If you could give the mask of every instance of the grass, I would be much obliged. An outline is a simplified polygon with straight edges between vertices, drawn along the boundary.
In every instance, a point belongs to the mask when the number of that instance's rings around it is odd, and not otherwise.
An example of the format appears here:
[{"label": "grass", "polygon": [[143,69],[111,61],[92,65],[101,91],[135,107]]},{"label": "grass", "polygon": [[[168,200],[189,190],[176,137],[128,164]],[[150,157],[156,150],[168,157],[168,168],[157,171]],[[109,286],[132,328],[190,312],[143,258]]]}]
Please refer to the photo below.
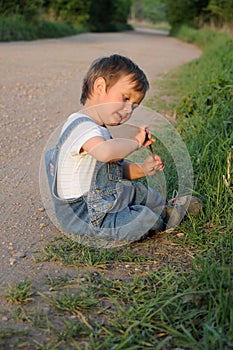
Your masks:
[{"label": "grass", "polygon": [[26,303],[27,302],[33,300],[32,297],[33,294],[30,281],[26,280],[23,280],[13,285],[9,286],[9,289],[6,295],[4,296],[7,301],[11,303],[18,304]]},{"label": "grass", "polygon": [[[209,43],[203,46],[203,55],[197,60],[188,64],[166,76],[160,88],[162,95],[172,96],[175,89],[176,95],[166,109],[176,109],[176,126],[187,146],[195,172],[194,192],[199,194],[205,202],[205,210],[199,218],[189,217],[179,226],[179,235],[163,234],[148,238],[141,242],[115,249],[97,249],[82,246],[67,238],[56,239],[48,244],[36,259],[38,264],[56,264],[59,268],[59,274],[51,273],[46,276],[46,282],[43,288],[38,287],[33,296],[34,300],[28,303],[32,296],[30,287],[34,281],[28,281],[9,288],[5,296],[15,310],[13,320],[22,328],[26,325],[27,329],[25,333],[4,327],[0,331],[0,345],[10,348],[12,344],[18,349],[75,350],[142,350],[146,349],[161,350],[179,349],[196,350],[225,350],[233,348],[233,274],[232,175],[231,159],[232,147],[232,39],[226,35],[208,34],[208,38],[204,38],[205,32],[192,32],[187,33],[196,36],[191,40]],[[157,105],[158,100],[152,100],[150,105]],[[2,310],[3,315],[8,315],[8,310]]]},{"label": "grass", "polygon": [[[181,135],[186,145],[192,160],[195,178],[195,185],[194,190],[204,198],[206,202],[206,211],[208,218],[212,217],[212,223],[217,224],[230,223],[231,219],[232,201],[232,170],[231,166],[232,158],[232,146],[233,136],[232,129],[233,117],[232,113],[233,103],[233,71],[232,73],[233,59],[232,53],[233,45],[233,41],[231,37],[227,35],[219,34],[219,37],[215,32],[212,37],[208,34],[209,43],[200,59],[194,61],[185,65],[181,68],[165,76],[164,84],[162,83],[160,92],[162,96],[167,95],[172,95],[175,89],[177,95],[173,97],[172,107],[162,105],[167,109],[171,108],[176,110],[177,120],[178,118],[177,129]],[[193,36],[195,32],[197,37],[196,42],[205,42],[206,31],[199,33],[192,30]],[[157,105],[157,100],[150,101],[152,106]]]},{"label": "grass", "polygon": [[[194,262],[192,270],[177,272],[170,268],[159,271],[149,271],[143,275],[134,274],[131,279],[123,280],[105,277],[103,273],[86,274],[84,278],[78,275],[65,283],[62,290],[54,287],[52,292],[48,295],[39,294],[50,306],[49,311],[44,317],[45,332],[49,331],[50,337],[49,343],[36,343],[39,349],[163,349],[172,349],[178,347],[186,349],[227,349],[232,347],[233,343],[232,312],[233,303],[232,294],[232,284],[233,242],[232,237],[223,237],[210,251],[206,253],[205,258],[198,257]],[[38,313],[30,313],[25,306],[20,308],[17,316],[21,315],[21,320],[39,328]],[[228,256],[224,255],[226,251],[232,252]]]},{"label": "grass", "polygon": [[53,261],[61,263],[68,266],[75,266],[84,265],[99,268],[103,268],[110,267],[112,263],[116,261],[123,262],[134,262],[138,263],[149,260],[150,258],[143,255],[138,255],[138,253],[133,251],[132,247],[128,247],[123,249],[96,249],[88,246],[84,246],[69,239],[64,237],[55,239],[52,243],[47,245],[36,260],[38,261]]}]

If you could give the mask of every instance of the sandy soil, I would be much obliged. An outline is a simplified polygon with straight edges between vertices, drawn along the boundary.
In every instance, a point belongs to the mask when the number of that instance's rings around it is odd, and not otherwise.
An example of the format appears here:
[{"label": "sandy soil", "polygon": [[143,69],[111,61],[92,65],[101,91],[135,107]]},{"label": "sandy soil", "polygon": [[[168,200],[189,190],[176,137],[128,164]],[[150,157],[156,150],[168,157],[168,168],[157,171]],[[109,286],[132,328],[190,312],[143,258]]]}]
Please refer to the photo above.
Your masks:
[{"label": "sandy soil", "polygon": [[128,56],[137,62],[146,73],[151,83],[155,82],[159,75],[196,58],[200,55],[200,51],[195,47],[164,35],[138,31],[136,32],[97,34],[86,34],[55,40],[41,40],[29,42],[0,43],[0,50],[0,170],[0,254],[1,258],[0,271],[0,295],[7,284],[27,278],[36,281],[39,285],[44,272],[55,268],[52,263],[36,264],[33,258],[36,252],[43,248],[48,241],[61,234],[52,224],[44,212],[39,211],[42,206],[39,188],[39,165],[44,146],[52,131],[70,114],[79,109],[79,97],[82,78],[92,60],[100,56],[118,53]]}]

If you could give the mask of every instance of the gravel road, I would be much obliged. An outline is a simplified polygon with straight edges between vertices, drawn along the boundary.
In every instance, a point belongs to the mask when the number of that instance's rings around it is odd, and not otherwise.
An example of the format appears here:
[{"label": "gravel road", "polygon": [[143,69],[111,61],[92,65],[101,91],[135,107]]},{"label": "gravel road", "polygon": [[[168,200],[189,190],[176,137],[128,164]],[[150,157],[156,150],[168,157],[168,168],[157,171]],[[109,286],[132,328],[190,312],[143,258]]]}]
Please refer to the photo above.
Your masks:
[{"label": "gravel road", "polygon": [[38,266],[33,259],[34,252],[41,250],[49,240],[60,234],[50,222],[46,215],[42,210],[39,187],[39,164],[43,149],[50,134],[67,116],[79,108],[79,97],[82,78],[92,60],[101,56],[116,53],[128,56],[136,62],[145,71],[151,83],[155,82],[159,75],[196,58],[200,55],[200,51],[195,47],[164,35],[138,31],[134,32],[96,34],[92,33],[83,34],[62,39],[42,40],[27,42],[0,43],[0,138],[0,254],[1,258],[0,271],[0,288],[5,288],[8,283],[16,282],[24,278],[35,279],[40,283],[40,275],[41,269],[52,269],[52,264]]}]

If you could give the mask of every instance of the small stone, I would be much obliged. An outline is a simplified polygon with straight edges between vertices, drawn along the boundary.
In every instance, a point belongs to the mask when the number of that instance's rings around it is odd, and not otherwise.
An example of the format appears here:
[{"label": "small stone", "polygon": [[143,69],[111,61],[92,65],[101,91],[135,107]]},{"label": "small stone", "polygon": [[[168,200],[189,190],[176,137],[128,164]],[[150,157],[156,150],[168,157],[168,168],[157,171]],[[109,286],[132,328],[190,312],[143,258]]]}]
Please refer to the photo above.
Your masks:
[{"label": "small stone", "polygon": [[3,315],[5,316],[2,316],[2,321],[8,321],[8,320],[7,316]]},{"label": "small stone", "polygon": [[184,236],[184,233],[180,232],[181,233],[177,233],[176,236],[177,237],[179,238]]},{"label": "small stone", "polygon": [[19,252],[15,252],[14,257],[17,258],[25,258],[26,257],[26,253],[21,251],[17,251]]},{"label": "small stone", "polygon": [[13,265],[17,263],[17,260],[14,258],[10,258],[9,262],[10,260],[10,265]]},{"label": "small stone", "polygon": [[41,207],[37,210],[39,210],[39,212],[44,212],[45,210],[45,208]]}]

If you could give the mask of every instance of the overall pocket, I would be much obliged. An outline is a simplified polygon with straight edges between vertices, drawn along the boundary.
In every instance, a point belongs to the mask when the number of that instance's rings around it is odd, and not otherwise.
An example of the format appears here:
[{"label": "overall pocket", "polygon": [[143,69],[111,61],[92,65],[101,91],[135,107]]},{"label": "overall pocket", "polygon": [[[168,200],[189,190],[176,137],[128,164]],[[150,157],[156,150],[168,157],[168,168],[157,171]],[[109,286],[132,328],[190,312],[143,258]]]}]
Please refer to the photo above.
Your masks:
[{"label": "overall pocket", "polygon": [[88,210],[90,221],[93,226],[100,226],[101,223],[105,216],[113,207],[117,200],[117,194],[116,190],[110,190],[112,191],[104,190],[100,190],[96,189],[96,190],[89,193],[88,192],[87,198],[87,202]]}]

